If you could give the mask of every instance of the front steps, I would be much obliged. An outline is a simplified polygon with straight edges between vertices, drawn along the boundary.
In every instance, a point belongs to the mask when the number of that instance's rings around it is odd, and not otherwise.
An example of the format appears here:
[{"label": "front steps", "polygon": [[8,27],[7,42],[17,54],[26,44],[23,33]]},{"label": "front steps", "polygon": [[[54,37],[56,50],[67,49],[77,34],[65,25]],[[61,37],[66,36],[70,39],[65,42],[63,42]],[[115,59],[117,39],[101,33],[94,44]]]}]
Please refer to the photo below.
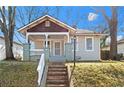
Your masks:
[{"label": "front steps", "polygon": [[53,62],[55,63],[52,62],[50,63],[49,63],[47,76],[46,85],[48,87],[69,87],[69,83],[68,76],[67,67],[63,64],[65,63],[59,63]]}]

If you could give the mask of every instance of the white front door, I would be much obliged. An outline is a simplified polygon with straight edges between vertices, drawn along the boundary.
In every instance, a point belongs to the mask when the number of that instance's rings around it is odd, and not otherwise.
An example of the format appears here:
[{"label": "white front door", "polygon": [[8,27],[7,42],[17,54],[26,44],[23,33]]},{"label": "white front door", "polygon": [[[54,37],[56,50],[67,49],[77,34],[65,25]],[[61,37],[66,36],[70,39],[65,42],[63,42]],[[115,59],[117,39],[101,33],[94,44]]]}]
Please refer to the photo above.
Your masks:
[{"label": "white front door", "polygon": [[54,44],[54,55],[56,56],[60,56],[61,54],[61,45],[60,41],[56,41]]}]

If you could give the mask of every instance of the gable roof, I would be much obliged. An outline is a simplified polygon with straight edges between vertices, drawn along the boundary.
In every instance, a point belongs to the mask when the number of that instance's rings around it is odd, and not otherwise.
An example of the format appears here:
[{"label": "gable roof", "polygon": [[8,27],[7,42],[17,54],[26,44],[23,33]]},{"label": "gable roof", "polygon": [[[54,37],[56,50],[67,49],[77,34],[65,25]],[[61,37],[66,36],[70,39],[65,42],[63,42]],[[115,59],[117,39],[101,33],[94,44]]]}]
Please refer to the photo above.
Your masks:
[{"label": "gable roof", "polygon": [[124,43],[124,38],[120,40],[119,39],[118,44],[120,44]]},{"label": "gable roof", "polygon": [[[32,22],[24,26],[17,30],[23,32],[24,29],[29,28],[31,25],[33,28],[35,26],[34,24],[36,24],[36,25],[42,22],[38,22],[45,19],[45,18],[48,18],[58,23],[59,25],[63,25],[65,27],[72,30],[75,31],[76,29],[58,20],[59,20],[51,16],[48,15],[43,16],[37,19],[37,20],[35,20]],[[37,23],[37,24],[36,24]]]},{"label": "gable roof", "polygon": [[[14,41],[13,43],[21,46],[23,45],[19,43]],[[4,37],[2,36],[0,36],[0,39],[4,40]]]},{"label": "gable roof", "polygon": [[76,31],[76,35],[90,35],[103,36],[103,37],[109,35],[107,34],[102,34],[102,33],[89,30],[83,29],[77,29]]},{"label": "gable roof", "polygon": [[89,33],[94,33],[94,31],[92,31],[84,29],[77,29],[77,31],[76,29],[77,33],[86,33],[91,34]]}]

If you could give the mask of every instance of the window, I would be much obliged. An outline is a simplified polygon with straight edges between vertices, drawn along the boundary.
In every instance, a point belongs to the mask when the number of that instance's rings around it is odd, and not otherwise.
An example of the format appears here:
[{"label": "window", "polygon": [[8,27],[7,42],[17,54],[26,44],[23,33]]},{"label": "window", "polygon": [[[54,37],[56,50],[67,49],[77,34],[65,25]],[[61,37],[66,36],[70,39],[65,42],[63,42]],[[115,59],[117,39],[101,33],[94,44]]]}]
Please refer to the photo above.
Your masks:
[{"label": "window", "polygon": [[[78,37],[76,40],[76,51],[78,51]],[[71,43],[74,45],[74,40],[75,39],[71,38]],[[73,52],[74,50],[74,46],[73,47]]]},{"label": "window", "polygon": [[90,51],[94,50],[93,49],[93,38],[91,37],[86,37],[85,42],[85,50]]},{"label": "window", "polygon": [[45,21],[45,27],[50,27],[50,21]]}]

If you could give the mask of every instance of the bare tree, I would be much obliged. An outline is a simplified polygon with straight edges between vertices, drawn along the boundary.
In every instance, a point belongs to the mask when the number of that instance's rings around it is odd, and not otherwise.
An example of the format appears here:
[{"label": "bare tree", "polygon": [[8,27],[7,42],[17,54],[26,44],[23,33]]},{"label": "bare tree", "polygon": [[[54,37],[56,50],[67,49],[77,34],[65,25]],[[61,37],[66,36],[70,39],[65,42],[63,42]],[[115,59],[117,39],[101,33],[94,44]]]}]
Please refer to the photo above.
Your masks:
[{"label": "bare tree", "polygon": [[22,8],[18,7],[20,8],[17,7],[17,14],[18,16],[16,18],[18,22],[19,22],[21,26],[23,26],[31,22],[40,16],[41,15],[40,11],[41,12],[40,8],[33,6],[30,6],[26,7],[20,7]]},{"label": "bare tree", "polygon": [[112,8],[111,6],[111,11],[112,15],[110,19],[103,10],[102,12],[101,12],[108,24],[109,28],[111,41],[110,44],[110,59],[111,59],[115,60],[117,55],[117,30],[118,18],[117,11],[118,13],[117,8],[118,7],[113,6]]},{"label": "bare tree", "polygon": [[106,21],[108,25],[110,34],[110,41],[111,39],[110,46],[110,59],[115,60],[116,60],[117,54],[117,33],[118,19],[118,7],[114,6],[109,7],[111,8],[111,17],[107,15],[106,11],[103,9],[96,10],[95,8],[96,11],[101,13]]},{"label": "bare tree", "polygon": [[5,43],[6,55],[6,60],[14,60],[15,59],[13,53],[12,46],[13,48],[13,40],[15,25],[15,19],[16,11],[16,7],[13,7],[9,6],[7,11],[3,5],[1,8],[0,6],[0,14],[2,18],[1,17],[0,24],[1,30],[3,33],[5,39]]}]

